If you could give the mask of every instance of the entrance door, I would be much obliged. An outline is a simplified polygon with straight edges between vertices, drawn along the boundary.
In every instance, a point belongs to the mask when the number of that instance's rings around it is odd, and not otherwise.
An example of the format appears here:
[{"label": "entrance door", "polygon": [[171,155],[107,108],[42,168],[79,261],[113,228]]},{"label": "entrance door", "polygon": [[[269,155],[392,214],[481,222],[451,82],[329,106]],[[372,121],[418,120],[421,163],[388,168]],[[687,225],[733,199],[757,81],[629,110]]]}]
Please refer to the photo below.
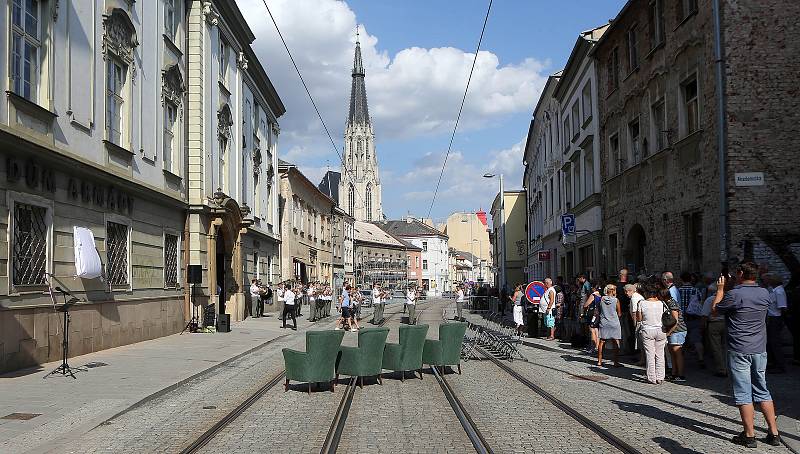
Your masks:
[{"label": "entrance door", "polygon": [[226,282],[225,240],[222,234],[218,234],[216,241],[216,280],[218,288],[214,290],[218,293],[218,310],[220,314],[225,314],[225,305],[227,301]]}]

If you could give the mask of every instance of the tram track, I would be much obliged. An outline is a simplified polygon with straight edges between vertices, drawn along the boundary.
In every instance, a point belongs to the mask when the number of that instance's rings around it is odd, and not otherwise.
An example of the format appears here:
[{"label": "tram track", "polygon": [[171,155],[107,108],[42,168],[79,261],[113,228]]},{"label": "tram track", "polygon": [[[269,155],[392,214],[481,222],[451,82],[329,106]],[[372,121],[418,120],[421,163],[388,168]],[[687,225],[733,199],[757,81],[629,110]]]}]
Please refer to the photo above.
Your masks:
[{"label": "tram track", "polygon": [[609,444],[621,452],[627,454],[643,454],[640,450],[632,446],[592,420],[573,407],[534,383],[507,364],[492,355],[481,347],[476,347],[476,349],[482,356],[481,361],[488,360],[498,368],[548,402]]},{"label": "tram track", "polygon": [[[220,419],[182,450],[182,454],[198,453],[219,434],[233,423],[238,417],[259,400],[285,378],[285,370],[281,370],[247,398]],[[356,377],[351,377],[330,426],[328,433],[322,446],[321,453],[335,453],[338,448],[355,391],[356,383]],[[387,315],[377,326],[382,326],[399,314],[403,314],[403,307],[397,311]],[[417,319],[424,312],[424,308],[419,311]]]}]

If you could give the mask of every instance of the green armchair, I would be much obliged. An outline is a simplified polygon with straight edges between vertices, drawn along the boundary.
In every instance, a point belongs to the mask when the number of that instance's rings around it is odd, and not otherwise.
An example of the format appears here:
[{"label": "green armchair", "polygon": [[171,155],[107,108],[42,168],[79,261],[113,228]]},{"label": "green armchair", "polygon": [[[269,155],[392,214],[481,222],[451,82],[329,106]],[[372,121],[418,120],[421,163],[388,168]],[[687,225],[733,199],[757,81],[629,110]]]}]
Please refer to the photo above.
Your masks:
[{"label": "green armchair", "polygon": [[340,353],[336,374],[337,381],[340,374],[359,377],[359,384],[363,389],[363,378],[366,376],[377,376],[380,384],[382,384],[381,375],[385,344],[389,333],[389,328],[362,329],[358,334],[358,347],[341,346]]},{"label": "green armchair", "polygon": [[325,331],[307,331],[306,336],[306,353],[286,348],[282,349],[286,372],[285,391],[288,391],[290,380],[308,382],[308,391],[310,395],[312,383],[325,382],[331,382],[331,392],[334,392],[335,386],[334,378],[336,361],[345,331],[323,330]]},{"label": "green armchair", "polygon": [[461,322],[443,324],[439,326],[439,340],[426,339],[423,350],[422,360],[424,364],[428,364],[432,368],[436,366],[457,366],[459,375],[461,372],[460,364],[461,352],[461,348],[467,327],[467,323]]},{"label": "green armchair", "polygon": [[428,329],[428,325],[401,325],[399,328],[399,344],[387,343],[385,347],[382,364],[383,369],[402,372],[401,378],[404,382],[405,371],[419,371],[421,380],[423,378],[421,369],[422,367],[422,355],[425,339]]}]

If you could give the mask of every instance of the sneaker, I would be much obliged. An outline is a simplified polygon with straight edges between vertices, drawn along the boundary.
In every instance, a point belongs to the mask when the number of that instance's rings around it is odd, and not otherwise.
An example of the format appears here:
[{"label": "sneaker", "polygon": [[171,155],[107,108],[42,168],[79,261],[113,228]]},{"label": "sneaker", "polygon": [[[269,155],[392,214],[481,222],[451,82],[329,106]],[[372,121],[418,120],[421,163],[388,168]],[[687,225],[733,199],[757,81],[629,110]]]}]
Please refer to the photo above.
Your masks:
[{"label": "sneaker", "polygon": [[685,377],[686,376],[676,376],[678,377],[673,377],[673,381],[677,383],[683,383],[687,381]]},{"label": "sneaker", "polygon": [[761,441],[772,446],[776,446],[776,447],[781,445],[781,438],[779,434],[772,434],[770,433],[765,437],[761,439]]},{"label": "sneaker", "polygon": [[336,329],[337,331],[343,329],[339,327],[335,327],[335,331]]},{"label": "sneaker", "polygon": [[757,448],[757,443],[755,437],[747,437],[744,432],[743,432],[735,436],[730,440],[735,444],[747,447],[748,448]]}]

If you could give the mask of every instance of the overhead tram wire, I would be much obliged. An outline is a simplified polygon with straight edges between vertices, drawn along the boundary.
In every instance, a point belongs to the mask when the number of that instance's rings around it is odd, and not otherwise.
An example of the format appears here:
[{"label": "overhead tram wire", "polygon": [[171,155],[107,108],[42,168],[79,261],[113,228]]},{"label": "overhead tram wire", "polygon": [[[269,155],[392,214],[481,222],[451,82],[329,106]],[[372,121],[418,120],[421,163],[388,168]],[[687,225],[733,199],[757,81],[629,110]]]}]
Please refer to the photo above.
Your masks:
[{"label": "overhead tram wire", "polygon": [[478,55],[492,6],[493,0],[490,0],[488,5],[480,35],[464,92],[458,112],[456,120],[442,167],[436,186],[429,209],[427,218],[430,218],[440,186],[448,159],[451,152],[454,139],[459,124],[469,87],[476,63]]},{"label": "overhead tram wire", "polygon": [[[300,80],[323,127],[340,161],[345,172],[348,176],[349,182],[355,186],[355,182],[349,169],[345,164],[343,156],[339,151],[332,136],[310,91],[289,48],[269,7],[266,0],[262,0],[263,3],[272,21],[280,39]],[[365,206],[364,201],[358,191],[353,191]]]}]

